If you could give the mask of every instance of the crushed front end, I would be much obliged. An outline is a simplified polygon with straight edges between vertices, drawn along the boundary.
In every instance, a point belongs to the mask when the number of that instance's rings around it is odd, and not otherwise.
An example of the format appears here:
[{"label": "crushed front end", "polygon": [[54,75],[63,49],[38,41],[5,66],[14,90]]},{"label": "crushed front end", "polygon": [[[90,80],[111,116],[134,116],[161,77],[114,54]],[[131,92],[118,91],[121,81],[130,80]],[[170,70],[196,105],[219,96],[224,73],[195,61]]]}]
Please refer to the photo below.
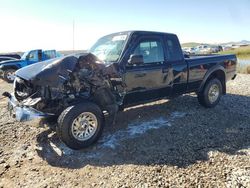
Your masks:
[{"label": "crushed front end", "polygon": [[88,53],[77,56],[69,56],[62,58],[39,63],[21,69],[16,72],[16,79],[14,83],[14,94],[6,94],[9,98],[9,110],[18,121],[24,121],[31,120],[35,118],[41,118],[53,116],[59,116],[62,111],[69,106],[87,100],[98,104],[103,111],[107,111],[110,115],[115,117],[119,107],[122,103],[125,92],[121,77],[115,64],[111,64],[107,66],[91,53]]}]

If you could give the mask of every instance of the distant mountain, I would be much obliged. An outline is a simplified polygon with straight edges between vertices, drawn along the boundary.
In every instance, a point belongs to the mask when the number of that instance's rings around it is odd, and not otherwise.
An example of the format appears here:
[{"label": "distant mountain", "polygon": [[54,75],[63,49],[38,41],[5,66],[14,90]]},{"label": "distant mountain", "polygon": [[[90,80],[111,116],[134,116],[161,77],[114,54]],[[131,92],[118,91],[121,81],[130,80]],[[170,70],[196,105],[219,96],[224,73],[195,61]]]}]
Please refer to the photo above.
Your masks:
[{"label": "distant mountain", "polygon": [[241,43],[245,43],[250,44],[250,41],[246,40],[242,40],[242,41],[239,42]]},{"label": "distant mountain", "polygon": [[221,43],[221,45],[227,45],[234,44],[232,45],[239,44],[250,44],[250,41],[246,40],[240,40],[242,41],[234,42]]},{"label": "distant mountain", "polygon": [[[217,44],[212,44],[212,43],[209,45],[228,45],[243,44],[249,44],[250,46],[250,41],[246,40],[242,40],[238,42],[229,42]],[[201,43],[193,42],[190,42],[186,43],[182,43],[181,46],[184,47],[195,47],[199,45],[207,45],[207,43]]]}]

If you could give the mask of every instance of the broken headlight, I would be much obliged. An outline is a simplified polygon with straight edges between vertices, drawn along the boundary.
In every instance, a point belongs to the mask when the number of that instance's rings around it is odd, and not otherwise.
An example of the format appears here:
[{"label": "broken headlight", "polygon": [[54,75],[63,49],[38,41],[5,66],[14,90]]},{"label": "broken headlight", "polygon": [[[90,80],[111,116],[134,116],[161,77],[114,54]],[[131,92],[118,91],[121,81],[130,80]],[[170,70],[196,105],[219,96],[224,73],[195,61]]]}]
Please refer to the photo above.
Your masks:
[{"label": "broken headlight", "polygon": [[18,77],[17,76],[14,82],[14,92],[15,96],[18,101],[23,100],[27,98],[31,95],[33,94],[33,87],[24,80]]}]

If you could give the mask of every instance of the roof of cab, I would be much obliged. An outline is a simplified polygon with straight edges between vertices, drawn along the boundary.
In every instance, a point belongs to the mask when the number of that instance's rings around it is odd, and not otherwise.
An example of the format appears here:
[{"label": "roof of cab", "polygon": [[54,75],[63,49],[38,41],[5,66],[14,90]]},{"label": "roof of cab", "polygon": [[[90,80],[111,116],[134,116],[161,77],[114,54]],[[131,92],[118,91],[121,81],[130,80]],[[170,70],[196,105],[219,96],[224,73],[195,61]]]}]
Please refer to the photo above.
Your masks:
[{"label": "roof of cab", "polygon": [[162,32],[152,31],[134,30],[128,30],[130,31],[125,31],[117,32],[106,35],[106,36],[118,34],[120,35],[125,34],[129,35],[138,33],[139,34],[154,34],[167,35],[165,34],[170,35],[175,35],[177,34]]}]

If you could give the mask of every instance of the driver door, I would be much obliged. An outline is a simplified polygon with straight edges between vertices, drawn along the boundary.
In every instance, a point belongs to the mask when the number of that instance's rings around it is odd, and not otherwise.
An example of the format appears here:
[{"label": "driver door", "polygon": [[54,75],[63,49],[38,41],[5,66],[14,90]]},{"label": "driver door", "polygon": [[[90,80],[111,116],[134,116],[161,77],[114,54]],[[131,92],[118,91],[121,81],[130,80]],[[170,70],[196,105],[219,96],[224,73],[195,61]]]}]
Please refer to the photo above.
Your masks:
[{"label": "driver door", "polygon": [[39,50],[33,50],[35,51],[32,51],[28,54],[27,59],[27,65],[29,65],[40,61],[41,59],[41,53],[43,53]]},{"label": "driver door", "polygon": [[161,37],[145,37],[139,39],[132,48],[131,54],[138,55],[143,55],[143,62],[140,64],[131,64],[127,63],[126,68],[125,74],[123,79],[127,87],[127,94],[125,97],[124,102],[125,106],[127,104],[139,103],[143,101],[149,101],[147,100],[157,99],[167,95],[169,89],[170,84],[168,80],[168,71],[169,69],[166,63],[164,55],[164,51],[163,42]]}]

